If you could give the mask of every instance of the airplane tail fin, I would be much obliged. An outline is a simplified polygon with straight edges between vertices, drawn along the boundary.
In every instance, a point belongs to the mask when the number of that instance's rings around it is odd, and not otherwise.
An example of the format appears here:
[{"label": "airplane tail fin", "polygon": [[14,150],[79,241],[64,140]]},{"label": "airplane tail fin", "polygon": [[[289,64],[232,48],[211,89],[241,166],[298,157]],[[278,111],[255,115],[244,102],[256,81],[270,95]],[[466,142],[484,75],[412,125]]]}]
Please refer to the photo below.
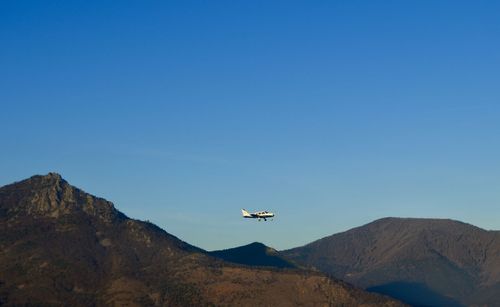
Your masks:
[{"label": "airplane tail fin", "polygon": [[241,209],[243,217],[251,217],[251,214],[247,211],[245,209]]}]

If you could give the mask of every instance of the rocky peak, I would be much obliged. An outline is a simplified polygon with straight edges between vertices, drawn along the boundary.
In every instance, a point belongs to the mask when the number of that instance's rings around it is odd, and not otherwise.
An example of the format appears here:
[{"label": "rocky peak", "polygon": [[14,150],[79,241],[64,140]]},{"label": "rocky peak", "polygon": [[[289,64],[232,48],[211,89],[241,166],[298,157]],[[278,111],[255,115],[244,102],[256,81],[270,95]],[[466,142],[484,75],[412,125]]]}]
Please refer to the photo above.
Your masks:
[{"label": "rocky peak", "polygon": [[124,215],[117,211],[114,207],[112,203],[89,194],[71,185],[57,173],[52,172],[45,175],[36,175],[22,181],[9,185],[0,188],[0,194],[4,200],[0,206],[6,214],[19,216],[26,215],[42,216],[56,218],[70,214],[83,212],[93,217],[97,217],[106,222],[111,222],[116,219],[124,217]]},{"label": "rocky peak", "polygon": [[54,172],[50,172],[46,175],[41,175],[41,177],[48,179],[62,180],[62,176],[58,173]]},{"label": "rocky peak", "polygon": [[[60,186],[62,184],[68,184],[62,177],[60,174],[53,172],[51,172],[46,175],[40,175],[39,178],[41,182],[48,184],[56,185]],[[39,176],[35,176],[33,177],[37,177]]]}]

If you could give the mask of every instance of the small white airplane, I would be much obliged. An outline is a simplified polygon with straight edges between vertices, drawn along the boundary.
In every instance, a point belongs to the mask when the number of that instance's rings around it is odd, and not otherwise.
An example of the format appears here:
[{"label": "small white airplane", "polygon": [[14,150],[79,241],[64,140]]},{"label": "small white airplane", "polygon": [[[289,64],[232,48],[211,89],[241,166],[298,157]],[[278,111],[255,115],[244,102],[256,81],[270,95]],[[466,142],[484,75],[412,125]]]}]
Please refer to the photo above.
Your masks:
[{"label": "small white airplane", "polygon": [[246,218],[256,218],[260,221],[262,219],[264,219],[264,221],[267,221],[267,218],[272,218],[274,217],[274,213],[266,211],[259,211],[254,213],[250,213],[244,209],[241,209],[243,217]]}]

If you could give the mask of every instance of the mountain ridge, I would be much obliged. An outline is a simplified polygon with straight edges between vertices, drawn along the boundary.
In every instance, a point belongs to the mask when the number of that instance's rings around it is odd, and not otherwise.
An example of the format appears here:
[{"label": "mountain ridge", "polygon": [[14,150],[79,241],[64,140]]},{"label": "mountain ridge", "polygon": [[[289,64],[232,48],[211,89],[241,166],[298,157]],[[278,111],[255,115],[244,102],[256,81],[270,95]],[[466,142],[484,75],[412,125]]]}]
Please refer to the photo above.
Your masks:
[{"label": "mountain ridge", "polygon": [[[319,239],[303,246],[280,252],[286,257],[302,265],[316,269],[364,288],[387,294],[412,304],[439,305],[434,301],[426,301],[421,298],[425,295],[410,293],[410,288],[421,288],[423,292],[429,291],[435,294],[436,300],[440,302],[448,300],[448,305],[487,304],[491,305],[500,302],[500,296],[496,294],[500,286],[500,233],[496,231],[488,231],[467,223],[448,219],[394,218],[383,218],[353,229]],[[408,293],[406,297],[400,293]]]},{"label": "mountain ridge", "polygon": [[251,268],[225,262],[212,257],[205,251],[181,240],[153,224],[132,219],[117,210],[111,202],[88,194],[70,185],[58,174],[51,173],[44,176],[37,175],[0,188],[0,284],[0,305],[46,305],[99,306],[118,305],[141,306],[209,306],[213,305],[222,306],[286,306],[298,304],[325,305],[397,306],[404,305],[387,297],[371,294],[316,272],[300,270],[283,271],[276,269]]},{"label": "mountain ridge", "polygon": [[221,250],[212,251],[208,253],[217,258],[230,262],[244,265],[283,268],[298,268],[298,266],[292,263],[280,255],[280,253],[276,250],[259,242],[254,242],[249,244],[232,248]]}]

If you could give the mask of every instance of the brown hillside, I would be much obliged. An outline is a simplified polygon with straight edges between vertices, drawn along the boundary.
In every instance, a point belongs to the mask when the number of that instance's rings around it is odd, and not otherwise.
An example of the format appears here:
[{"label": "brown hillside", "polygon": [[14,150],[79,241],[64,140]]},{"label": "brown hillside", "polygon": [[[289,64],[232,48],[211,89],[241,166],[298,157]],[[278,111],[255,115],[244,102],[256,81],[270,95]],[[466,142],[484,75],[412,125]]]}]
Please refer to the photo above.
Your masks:
[{"label": "brown hillside", "polygon": [[112,203],[90,195],[70,185],[57,174],[52,173],[45,176],[35,176],[26,180],[0,188],[0,290],[0,305],[61,305],[76,306],[103,305],[136,306],[202,306],[206,305],[229,306],[290,306],[294,305],[313,306],[398,306],[402,304],[388,298],[367,293],[340,282],[329,279],[320,274],[296,270],[256,269],[231,265],[208,256],[205,252],[178,239],[152,224],[131,219],[115,209]]}]

